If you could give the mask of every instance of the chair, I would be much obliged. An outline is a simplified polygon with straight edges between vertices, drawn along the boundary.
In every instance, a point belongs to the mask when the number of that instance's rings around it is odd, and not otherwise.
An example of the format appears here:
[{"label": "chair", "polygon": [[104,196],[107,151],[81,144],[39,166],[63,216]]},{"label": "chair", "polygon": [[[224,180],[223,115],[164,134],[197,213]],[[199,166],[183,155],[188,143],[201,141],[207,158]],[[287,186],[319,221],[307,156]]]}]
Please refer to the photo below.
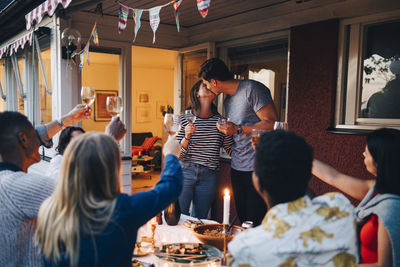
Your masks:
[{"label": "chair", "polygon": [[158,139],[159,139],[157,136],[153,137],[151,132],[147,132],[149,133],[132,133],[132,156],[134,156],[138,155],[140,151],[145,154],[148,155],[150,150]]}]

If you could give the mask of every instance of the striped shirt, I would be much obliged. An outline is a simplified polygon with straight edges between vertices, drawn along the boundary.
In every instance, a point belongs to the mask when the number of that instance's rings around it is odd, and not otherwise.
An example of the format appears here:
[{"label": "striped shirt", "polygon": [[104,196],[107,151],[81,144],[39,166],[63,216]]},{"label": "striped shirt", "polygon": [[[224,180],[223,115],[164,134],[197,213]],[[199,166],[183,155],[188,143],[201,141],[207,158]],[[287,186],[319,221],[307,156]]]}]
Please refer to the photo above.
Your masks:
[{"label": "striped shirt", "polygon": [[[201,165],[213,170],[219,170],[220,148],[223,147],[228,154],[231,155],[233,142],[233,135],[227,135],[217,130],[216,123],[221,116],[218,113],[209,118],[205,118],[196,117],[195,123],[194,123],[197,129],[191,136],[187,150],[181,146],[181,154],[179,158],[182,161],[187,161]],[[180,117],[181,124],[181,128],[177,136],[178,143],[181,142],[185,136],[185,127],[189,124],[183,113]]]}]

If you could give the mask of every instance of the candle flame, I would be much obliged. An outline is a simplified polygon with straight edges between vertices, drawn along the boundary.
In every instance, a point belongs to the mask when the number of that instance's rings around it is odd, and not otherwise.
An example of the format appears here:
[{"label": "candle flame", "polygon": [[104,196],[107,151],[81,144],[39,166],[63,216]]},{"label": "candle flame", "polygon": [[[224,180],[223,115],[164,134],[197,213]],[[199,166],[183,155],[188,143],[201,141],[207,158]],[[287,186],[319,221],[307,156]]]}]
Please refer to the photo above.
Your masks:
[{"label": "candle flame", "polygon": [[226,188],[224,191],[225,196],[229,196],[230,191],[229,193],[229,189]]}]

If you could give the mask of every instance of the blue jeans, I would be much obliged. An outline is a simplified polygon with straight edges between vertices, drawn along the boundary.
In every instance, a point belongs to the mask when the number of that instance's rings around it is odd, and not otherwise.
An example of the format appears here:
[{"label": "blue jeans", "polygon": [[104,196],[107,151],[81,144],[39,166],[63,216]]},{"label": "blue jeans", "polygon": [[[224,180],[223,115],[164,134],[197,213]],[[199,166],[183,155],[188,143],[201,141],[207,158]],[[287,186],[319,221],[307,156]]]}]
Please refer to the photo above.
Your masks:
[{"label": "blue jeans", "polygon": [[192,213],[191,216],[198,218],[206,218],[209,210],[217,192],[219,172],[211,170],[204,166],[186,161],[180,161],[183,175],[183,190],[179,198],[179,203],[181,208],[181,212],[186,215],[189,215],[189,210],[191,202],[193,201]]}]

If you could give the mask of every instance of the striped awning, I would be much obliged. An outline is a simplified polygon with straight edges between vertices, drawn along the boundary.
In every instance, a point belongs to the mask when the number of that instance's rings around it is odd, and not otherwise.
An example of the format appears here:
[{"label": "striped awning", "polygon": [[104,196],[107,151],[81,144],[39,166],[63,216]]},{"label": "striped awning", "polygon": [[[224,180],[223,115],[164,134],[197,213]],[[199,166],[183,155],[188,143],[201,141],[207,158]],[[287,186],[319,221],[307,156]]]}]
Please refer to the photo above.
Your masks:
[{"label": "striped awning", "polygon": [[8,53],[9,51],[9,55],[11,55],[17,52],[20,48],[23,50],[26,44],[26,43],[32,44],[32,40],[33,32],[32,30],[16,40],[12,41],[12,42],[7,44],[7,45],[0,48],[0,60],[4,55],[5,57]]},{"label": "striped awning", "polygon": [[53,15],[58,5],[61,4],[65,10],[73,0],[47,0],[27,14],[25,15],[26,23],[26,29],[29,30],[35,20],[37,24],[40,23],[44,16],[47,14],[51,17]]}]

